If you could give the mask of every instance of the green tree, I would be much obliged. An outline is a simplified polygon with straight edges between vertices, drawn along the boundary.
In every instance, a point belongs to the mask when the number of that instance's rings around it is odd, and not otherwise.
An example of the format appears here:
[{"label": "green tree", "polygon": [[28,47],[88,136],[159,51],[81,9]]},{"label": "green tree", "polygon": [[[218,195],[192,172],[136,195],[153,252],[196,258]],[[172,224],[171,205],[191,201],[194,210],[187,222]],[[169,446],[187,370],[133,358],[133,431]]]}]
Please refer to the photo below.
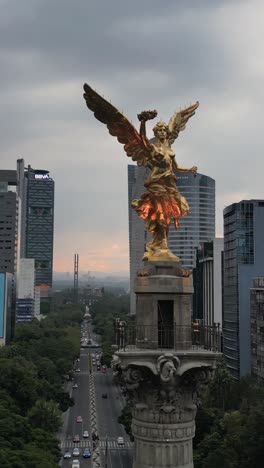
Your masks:
[{"label": "green tree", "polygon": [[129,312],[129,295],[119,295],[117,296],[112,293],[104,292],[102,298],[92,305],[91,310],[93,328],[95,333],[101,335],[102,348],[103,354],[100,362],[110,367],[113,353],[112,346],[115,340],[113,323],[115,318],[119,318],[128,322],[133,320],[128,316]]},{"label": "green tree", "polygon": [[28,418],[33,427],[40,428],[48,432],[54,432],[54,433],[58,432],[62,422],[61,413],[58,407],[58,404],[52,401],[37,400],[35,404],[28,413]]},{"label": "green tree", "polygon": [[263,465],[264,455],[264,404],[262,401],[262,404],[256,407],[251,409],[250,414],[245,418],[243,432],[241,435],[241,448],[240,455],[241,455],[239,468],[258,468]]},{"label": "green tree", "polygon": [[221,446],[210,452],[202,463],[201,468],[238,468],[237,461],[237,453],[233,450],[229,448],[228,448],[224,445]]},{"label": "green tree", "polygon": [[205,436],[205,435],[210,433],[213,425],[216,422],[217,418],[217,410],[213,408],[209,407],[206,406],[206,405],[202,405],[198,408],[196,418],[196,429],[194,443],[193,442],[194,448],[196,448],[198,444],[202,441]]},{"label": "green tree", "polygon": [[237,395],[235,391],[236,384],[230,373],[223,362],[220,362],[215,371],[214,377],[210,383],[208,389],[206,393],[205,398],[210,406],[221,410],[224,412],[235,407],[237,400]]},{"label": "green tree", "polygon": [[24,414],[33,404],[37,396],[37,370],[34,364],[26,360],[22,357],[15,357],[11,359],[0,359],[0,387],[7,390],[9,394],[19,405]]},{"label": "green tree", "polygon": [[134,439],[131,428],[132,420],[132,411],[131,404],[127,403],[127,404],[122,410],[121,414],[118,418],[118,422],[124,426],[126,433],[131,437],[129,438],[133,441]]},{"label": "green tree", "polygon": [[194,468],[256,468],[262,466],[264,457],[264,388],[259,386],[251,377],[244,378],[237,382],[231,378],[223,363],[221,363],[216,372],[203,398],[203,406],[197,411],[197,435],[194,442]]},{"label": "green tree", "polygon": [[65,411],[73,402],[68,393],[63,391],[64,376],[71,371],[75,358],[79,355],[80,339],[80,323],[83,314],[82,307],[71,306],[59,307],[59,309],[40,322],[34,321],[29,324],[17,325],[14,341],[9,345],[0,349],[0,466],[9,468],[26,468],[30,467],[49,468],[57,468],[60,457],[58,442],[55,436],[61,424],[61,410]]},{"label": "green tree", "polygon": [[0,447],[4,447],[9,446],[10,448],[14,447],[19,448],[23,448],[25,442],[29,442],[31,439],[31,429],[28,419],[15,413],[11,413],[8,409],[4,408],[0,404]]}]

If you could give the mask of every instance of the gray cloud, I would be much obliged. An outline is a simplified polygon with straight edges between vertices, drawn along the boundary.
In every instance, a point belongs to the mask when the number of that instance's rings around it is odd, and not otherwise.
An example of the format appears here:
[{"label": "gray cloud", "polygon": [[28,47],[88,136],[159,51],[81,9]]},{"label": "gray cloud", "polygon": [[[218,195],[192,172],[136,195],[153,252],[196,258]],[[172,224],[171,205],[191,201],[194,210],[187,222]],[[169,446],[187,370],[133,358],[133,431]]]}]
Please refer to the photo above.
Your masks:
[{"label": "gray cloud", "polygon": [[[197,114],[175,146],[177,157],[181,163],[199,166],[200,171],[216,179],[218,207],[218,233],[222,228],[222,207],[242,197],[262,197],[262,182],[263,164],[260,157],[263,147],[261,123],[264,69],[263,60],[263,32],[262,21],[264,9],[262,0],[213,0],[166,1],[150,0],[127,2],[122,1],[50,0],[2,0],[0,24],[0,100],[1,104],[0,151],[1,168],[14,167],[16,158],[21,156],[33,166],[49,168],[56,182],[56,227],[58,258],[62,257],[63,237],[68,250],[71,239],[65,232],[72,233],[74,245],[99,251],[99,247],[92,246],[95,234],[103,243],[120,241],[124,252],[127,233],[127,206],[126,169],[128,161],[120,146],[86,108],[82,96],[82,83],[87,81],[126,113],[136,126],[136,114],[145,108],[158,108],[160,118],[167,119],[178,108],[199,98],[201,104]],[[118,267],[128,268],[123,253]]]}]

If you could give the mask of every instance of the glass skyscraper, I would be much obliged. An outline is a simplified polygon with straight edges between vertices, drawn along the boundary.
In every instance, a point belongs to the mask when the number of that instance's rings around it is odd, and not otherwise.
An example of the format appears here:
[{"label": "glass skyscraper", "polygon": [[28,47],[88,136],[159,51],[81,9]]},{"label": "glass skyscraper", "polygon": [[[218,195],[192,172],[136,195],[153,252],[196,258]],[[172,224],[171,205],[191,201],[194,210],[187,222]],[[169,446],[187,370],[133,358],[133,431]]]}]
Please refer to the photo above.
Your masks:
[{"label": "glass skyscraper", "polygon": [[183,267],[190,269],[194,268],[196,264],[196,248],[203,242],[214,240],[215,234],[215,180],[205,175],[198,173],[195,178],[191,173],[176,172],[177,186],[181,194],[187,199],[190,209],[188,216],[180,218],[180,229],[176,231],[171,225],[169,233],[169,247],[175,255],[177,255],[181,260]]},{"label": "glass skyscraper", "polygon": [[0,272],[15,274],[17,270],[17,261],[19,237],[19,199],[15,191],[17,180],[16,171],[12,170],[1,170],[0,173]]},{"label": "glass skyscraper", "polygon": [[135,165],[128,165],[128,201],[129,235],[129,254],[130,276],[130,313],[135,314],[136,307],[136,297],[133,291],[134,287],[134,279],[138,271],[143,265],[142,259],[144,252],[146,242],[151,238],[150,234],[145,229],[143,220],[138,217],[136,212],[131,208],[131,203],[134,198],[139,198],[144,190],[144,181],[147,176],[148,169],[142,168]]},{"label": "glass skyscraper", "polygon": [[251,373],[250,323],[250,289],[253,278],[264,274],[264,247],[263,243],[264,221],[264,200],[244,200],[238,203],[235,203],[225,208],[224,213],[224,278],[223,317],[224,321],[223,328],[223,350],[225,359],[227,366],[234,377],[238,379],[243,376]]},{"label": "glass skyscraper", "polygon": [[22,207],[22,221],[21,244],[21,255],[25,258],[30,258],[35,259],[35,285],[48,289],[52,287],[53,253],[54,212],[54,182],[47,170],[36,170],[29,166],[24,174],[23,182]]}]

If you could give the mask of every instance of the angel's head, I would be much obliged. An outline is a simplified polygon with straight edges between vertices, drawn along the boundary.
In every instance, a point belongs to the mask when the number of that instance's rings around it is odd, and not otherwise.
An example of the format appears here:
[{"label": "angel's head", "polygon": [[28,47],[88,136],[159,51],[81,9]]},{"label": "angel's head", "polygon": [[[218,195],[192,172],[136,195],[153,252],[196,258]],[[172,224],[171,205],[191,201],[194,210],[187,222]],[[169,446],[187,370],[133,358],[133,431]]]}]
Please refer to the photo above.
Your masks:
[{"label": "angel's head", "polygon": [[162,141],[168,137],[168,131],[169,133],[168,126],[164,121],[159,121],[155,126],[153,129],[153,130],[155,137]]}]

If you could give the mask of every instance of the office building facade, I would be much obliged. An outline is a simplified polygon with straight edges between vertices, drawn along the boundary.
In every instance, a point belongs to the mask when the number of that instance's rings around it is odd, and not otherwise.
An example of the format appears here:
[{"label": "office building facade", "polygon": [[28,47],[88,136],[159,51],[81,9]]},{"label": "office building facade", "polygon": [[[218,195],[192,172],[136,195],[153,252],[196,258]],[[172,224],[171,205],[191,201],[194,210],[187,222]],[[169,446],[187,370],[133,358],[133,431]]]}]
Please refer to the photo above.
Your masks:
[{"label": "office building facade", "polygon": [[190,173],[176,173],[177,185],[180,192],[187,200],[190,208],[188,216],[180,218],[180,229],[176,231],[173,227],[170,228],[169,235],[169,246],[173,253],[178,256],[181,260],[183,267],[192,270],[196,264],[196,248],[203,242],[214,240],[215,234],[215,180],[205,175],[197,173],[196,178]]},{"label": "office building facade", "polygon": [[202,321],[203,324],[211,326],[218,323],[222,329],[222,320],[223,310],[222,303],[223,289],[222,285],[223,265],[223,238],[216,238],[212,241],[202,243],[196,251],[196,267],[193,271],[194,289],[194,296],[193,319]]},{"label": "office building facade", "polygon": [[131,204],[132,200],[136,198],[140,198],[140,196],[144,190],[144,181],[148,174],[148,169],[139,167],[135,165],[128,165],[128,208],[129,230],[129,255],[130,277],[130,313],[135,315],[136,307],[136,296],[134,292],[134,280],[139,269],[143,267],[144,263],[142,261],[146,243],[147,243],[151,236],[145,229],[143,220],[139,218],[136,212],[132,209]]},{"label": "office building facade", "polygon": [[26,258],[20,258],[19,262],[19,266],[17,276],[17,297],[20,298],[26,298],[24,297],[34,298],[35,290],[35,260]]},{"label": "office building facade", "polygon": [[250,307],[250,290],[252,279],[259,276],[263,276],[264,272],[264,247],[263,243],[264,221],[264,200],[242,200],[241,202],[232,204],[224,209],[224,267],[223,322],[223,350],[226,364],[233,376],[237,379],[251,373]]},{"label": "office building facade", "polygon": [[20,258],[19,262],[19,266],[17,274],[17,283],[16,316],[16,322],[27,322],[32,320],[34,316],[35,306],[35,259]]},{"label": "office building facade", "polygon": [[21,246],[21,256],[35,260],[35,286],[41,286],[46,290],[52,288],[53,253],[54,219],[54,182],[47,170],[36,170],[28,166],[24,173],[24,177],[21,180],[22,189],[21,193],[22,205]]},{"label": "office building facade", "polygon": [[254,278],[252,287],[250,290],[250,309],[251,331],[251,373],[254,378],[262,385],[264,384],[264,276],[260,277]]},{"label": "office building facade", "polygon": [[8,344],[11,338],[12,334],[12,325],[13,319],[12,321],[13,314],[13,288],[14,278],[12,274],[5,272],[0,272],[0,346]]},{"label": "office building facade", "polygon": [[[190,207],[188,216],[180,218],[181,228],[176,231],[175,227],[171,223],[169,234],[169,247],[173,253],[180,258],[183,266],[188,269],[193,269],[196,264],[196,248],[203,242],[212,240],[215,236],[215,181],[211,178],[200,173],[195,177],[190,173],[175,172],[177,180],[177,186],[181,194],[186,197]],[[138,167],[134,165],[128,165],[128,201],[129,223],[129,247],[130,269],[130,295],[131,299],[130,304],[131,313],[135,314],[135,295],[133,291],[134,280],[136,273],[143,265],[142,259],[146,242],[150,239],[151,235],[146,232],[143,219],[138,218],[137,213],[131,208],[131,202],[134,198],[138,198],[145,191],[144,180],[148,177],[149,169]]]},{"label": "office building facade", "polygon": [[0,272],[5,272],[15,274],[17,267],[18,246],[19,240],[19,199],[15,190],[17,183],[16,171],[2,170],[0,172]]}]

